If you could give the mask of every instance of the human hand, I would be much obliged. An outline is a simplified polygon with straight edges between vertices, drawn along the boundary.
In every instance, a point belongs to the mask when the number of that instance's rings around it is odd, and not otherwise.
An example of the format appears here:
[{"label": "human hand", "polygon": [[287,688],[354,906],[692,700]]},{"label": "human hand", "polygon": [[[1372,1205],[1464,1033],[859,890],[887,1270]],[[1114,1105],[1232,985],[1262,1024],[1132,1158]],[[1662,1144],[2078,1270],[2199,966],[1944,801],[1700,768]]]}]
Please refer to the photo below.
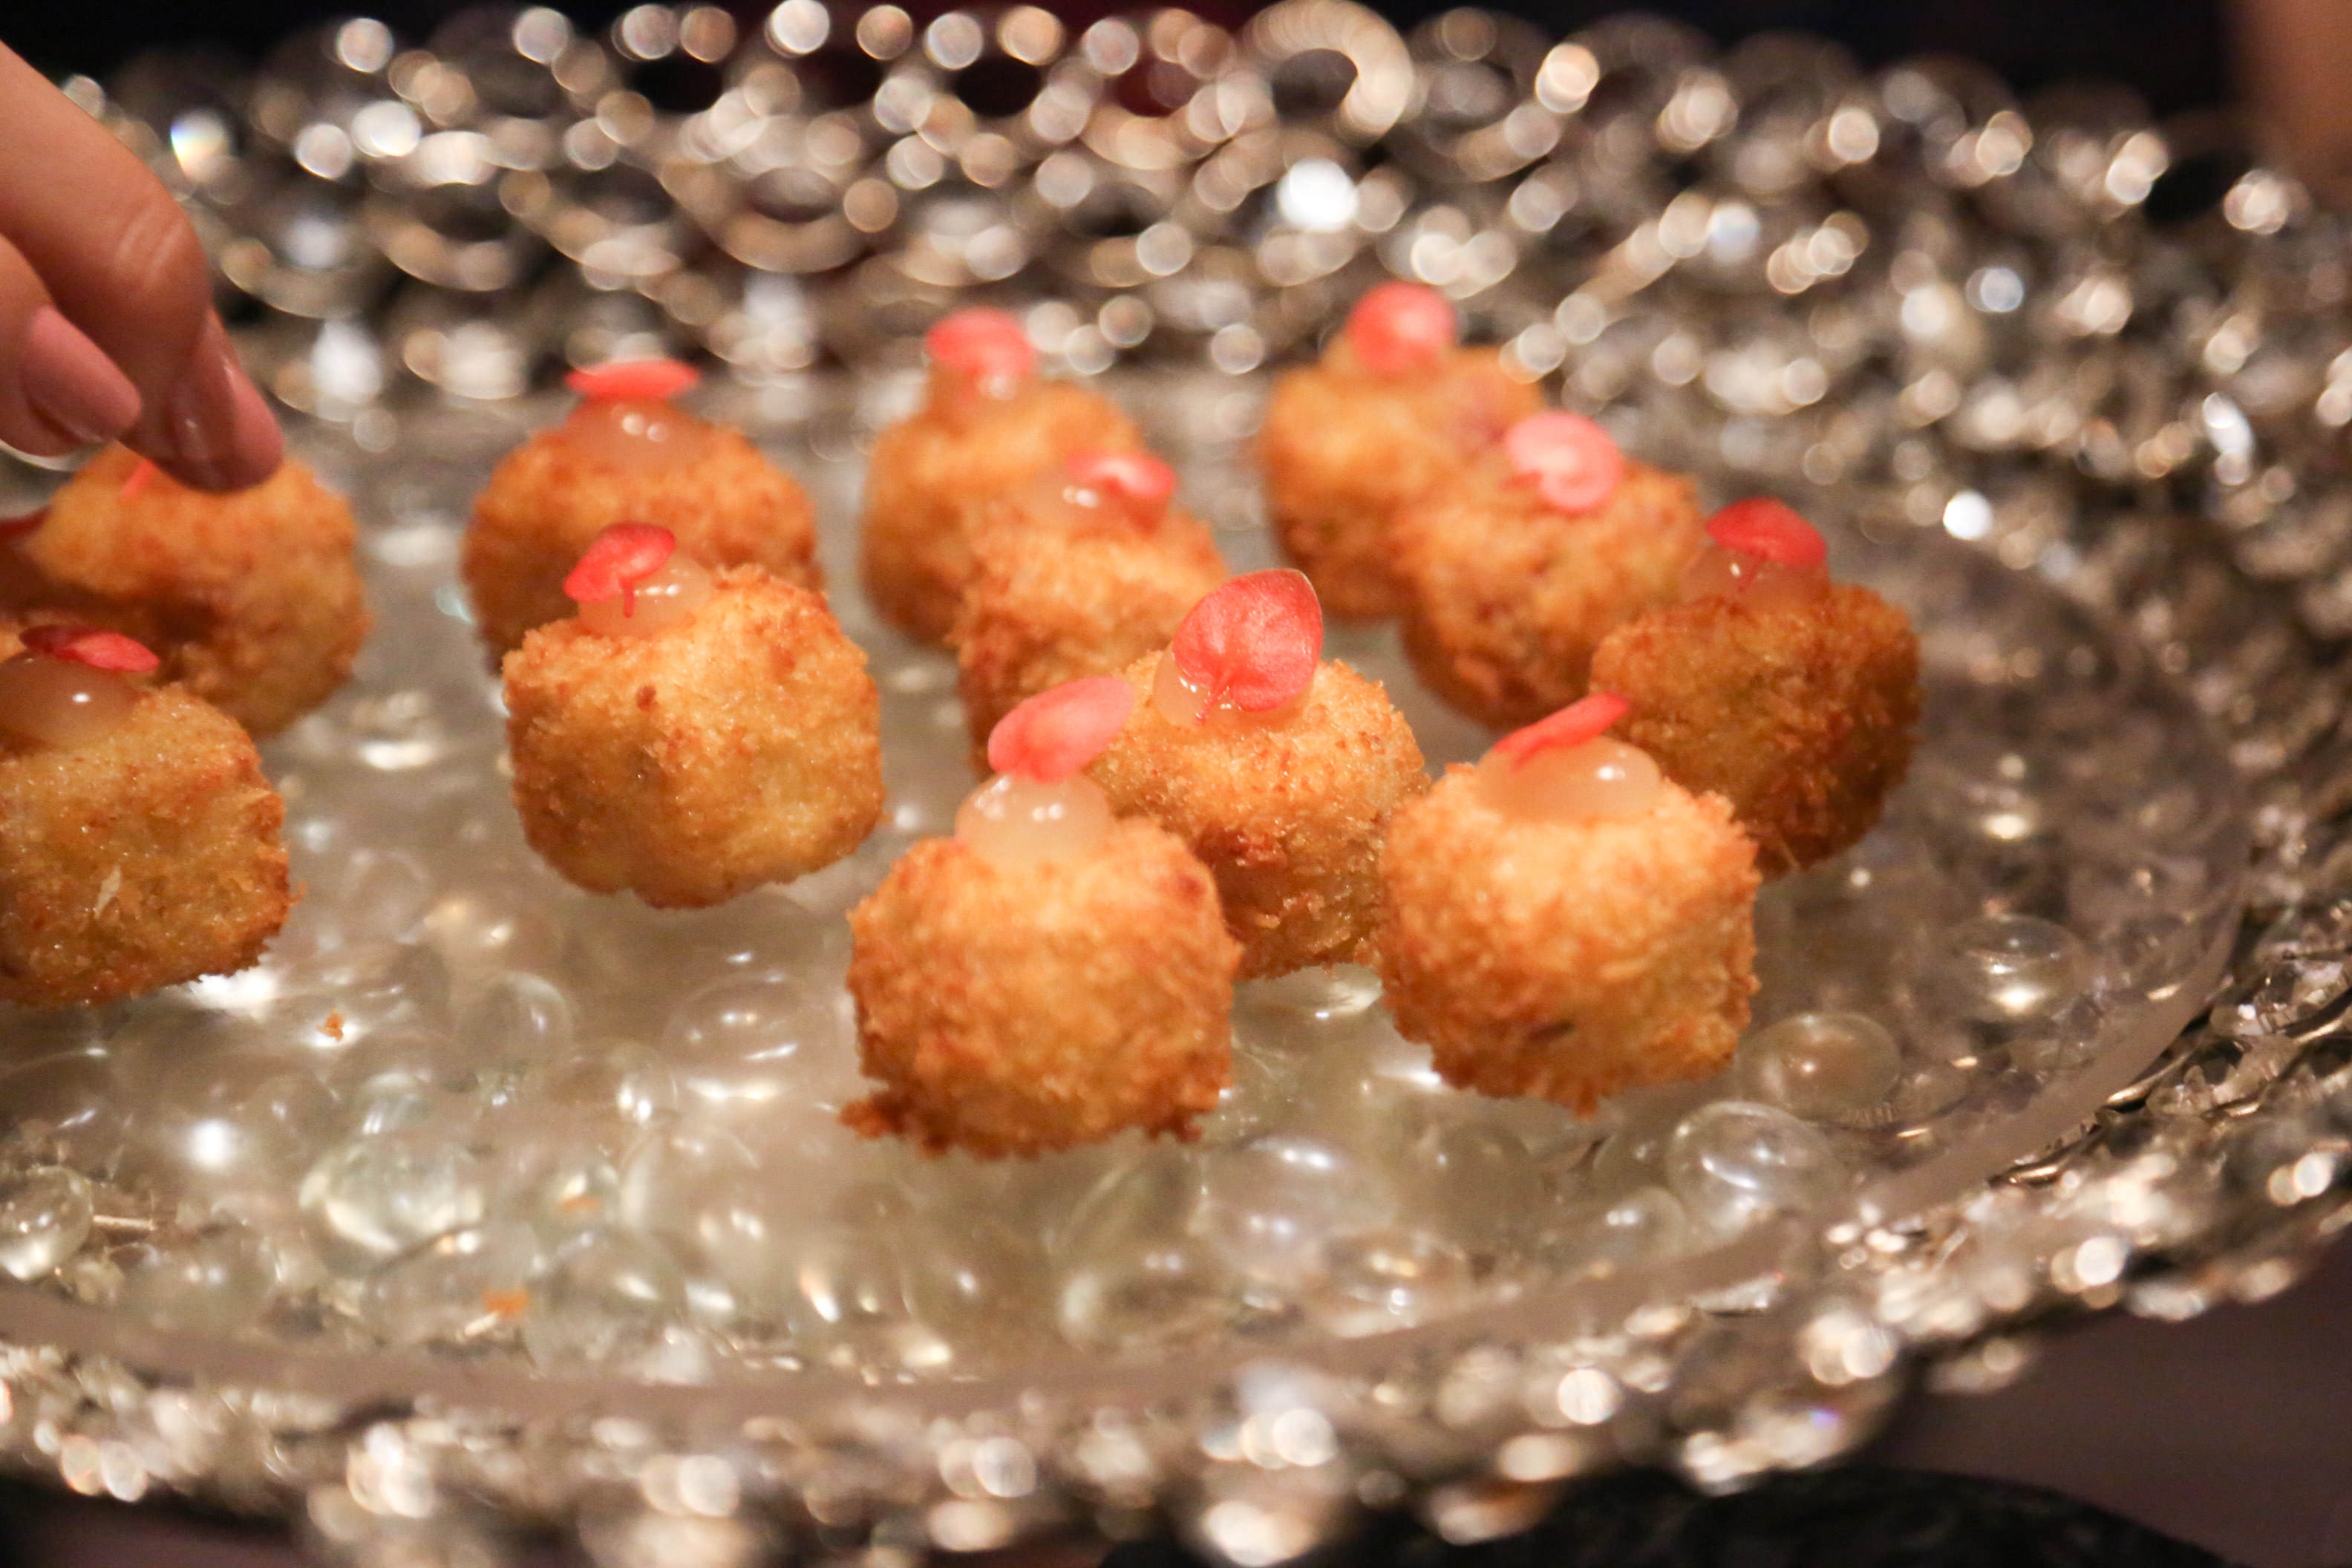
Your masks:
[{"label": "human hand", "polygon": [[282,437],[264,400],[238,365],[212,304],[207,263],[192,226],[168,193],[131,152],[11,51],[0,45],[0,439],[28,453],[54,457],[85,445],[119,439],[185,483],[214,491],[257,484],[276,469],[282,454]]}]

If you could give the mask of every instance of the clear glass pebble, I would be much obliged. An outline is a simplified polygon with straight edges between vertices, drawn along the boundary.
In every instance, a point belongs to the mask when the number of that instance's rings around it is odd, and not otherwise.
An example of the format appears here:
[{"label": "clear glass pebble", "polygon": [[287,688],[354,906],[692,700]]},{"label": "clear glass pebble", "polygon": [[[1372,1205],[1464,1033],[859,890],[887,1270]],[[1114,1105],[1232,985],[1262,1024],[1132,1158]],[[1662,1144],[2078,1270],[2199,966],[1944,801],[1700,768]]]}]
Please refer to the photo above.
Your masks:
[{"label": "clear glass pebble", "polygon": [[1243,1274],[1279,1289],[1298,1289],[1315,1281],[1327,1267],[1322,1247],[1329,1240],[1390,1222],[1396,1204],[1380,1178],[1337,1148],[1310,1139],[1273,1133],[1209,1154],[1202,1161],[1200,1204],[1191,1217],[1191,1228]]},{"label": "clear glass pebble", "polygon": [[57,1166],[32,1166],[0,1178],[0,1270],[19,1280],[31,1280],[47,1274],[79,1249],[89,1232],[93,1211],[89,1182],[77,1171]]},{"label": "clear glass pebble", "polygon": [[1833,1198],[1844,1184],[1845,1173],[1833,1150],[1820,1133],[1786,1111],[1769,1106],[1726,1100],[1697,1108],[1675,1128],[1665,1152],[1664,1170],[1666,1184],[1696,1221],[1718,1232],[1735,1232],[1766,1216],[1811,1209]]},{"label": "clear glass pebble", "polygon": [[1542,1267],[1566,1279],[1612,1275],[1667,1259],[1686,1250],[1697,1231],[1679,1199],[1661,1185],[1644,1185],[1563,1212],[1529,1251]]},{"label": "clear glass pebble", "polygon": [[262,1240],[243,1227],[229,1226],[193,1237],[154,1242],[142,1246],[124,1266],[118,1301],[122,1310],[159,1327],[220,1333],[249,1333],[273,1289],[276,1274]]},{"label": "clear glass pebble", "polygon": [[658,1248],[622,1233],[591,1230],[563,1246],[531,1295],[520,1326],[524,1344],[534,1363],[550,1370],[595,1364],[620,1366],[649,1355],[658,1358],[667,1347],[667,1333],[683,1311],[686,1288],[675,1264]]},{"label": "clear glass pebble", "polygon": [[530,1306],[531,1287],[549,1266],[550,1249],[537,1230],[526,1224],[503,1222],[449,1232],[387,1261],[368,1280],[358,1300],[361,1321],[388,1344],[461,1343],[513,1331]]},{"label": "clear glass pebble", "polygon": [[2082,940],[2059,925],[2027,915],[1998,915],[1969,921],[1937,936],[1927,969],[1927,991],[1932,1005],[1949,1009],[1963,1017],[1989,1024],[2014,1025],[2051,1016],[2082,994],[2091,977]]},{"label": "clear glass pebble", "polygon": [[299,1200],[323,1244],[364,1258],[385,1258],[449,1231],[479,1223],[488,1206],[488,1187],[478,1158],[471,1151],[423,1125],[354,1139],[329,1152],[302,1177]]},{"label": "clear glass pebble", "polygon": [[1748,1037],[1740,1046],[1734,1072],[1740,1090],[1749,1099],[1779,1107],[1809,1121],[1859,1127],[1881,1119],[1902,1069],[1900,1047],[1886,1028],[1865,1016],[1848,1013],[1807,1013],[1787,1017]]}]

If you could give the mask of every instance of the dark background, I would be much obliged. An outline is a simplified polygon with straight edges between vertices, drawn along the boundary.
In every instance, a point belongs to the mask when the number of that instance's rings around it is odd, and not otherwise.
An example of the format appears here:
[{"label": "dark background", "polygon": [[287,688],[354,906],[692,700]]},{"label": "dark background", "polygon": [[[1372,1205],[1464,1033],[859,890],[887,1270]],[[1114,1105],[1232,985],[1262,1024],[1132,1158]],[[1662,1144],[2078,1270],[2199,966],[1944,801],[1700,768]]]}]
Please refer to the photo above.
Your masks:
[{"label": "dark background", "polygon": [[[2068,77],[2092,76],[2131,83],[2164,115],[2219,101],[2225,96],[2229,65],[2214,0],[1657,0],[1641,7],[1688,20],[1724,42],[1770,29],[1797,28],[1840,38],[1870,64],[1924,51],[1972,55],[2027,90]],[[206,40],[258,58],[275,40],[307,24],[362,12],[384,20],[406,41],[423,41],[438,20],[462,7],[452,0],[383,0],[329,5],[313,0],[0,0],[0,38],[53,74],[79,71],[101,76],[144,46]],[[1588,1],[1507,0],[1490,8],[1528,16],[1552,33],[1565,33],[1623,5]],[[1404,25],[1451,7],[1433,0],[1374,0],[1374,7]],[[582,25],[601,25],[627,7],[612,0],[573,0],[559,6]],[[1190,8],[1220,22],[1236,23],[1253,8],[1245,0],[1197,0]],[[1146,6],[1047,1],[1047,8],[1072,21]],[[901,0],[919,18],[950,8],[932,0]],[[735,0],[728,7],[743,18],[763,15],[767,7]]]}]

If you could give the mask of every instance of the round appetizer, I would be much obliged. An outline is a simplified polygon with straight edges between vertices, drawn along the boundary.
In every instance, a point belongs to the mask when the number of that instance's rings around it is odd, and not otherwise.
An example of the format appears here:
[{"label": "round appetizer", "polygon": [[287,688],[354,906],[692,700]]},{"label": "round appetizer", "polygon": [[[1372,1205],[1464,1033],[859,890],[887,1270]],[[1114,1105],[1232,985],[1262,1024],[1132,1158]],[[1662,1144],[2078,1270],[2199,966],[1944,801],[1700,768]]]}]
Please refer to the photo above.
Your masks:
[{"label": "round appetizer", "polygon": [[971,532],[975,569],[950,637],[957,651],[961,696],[976,748],[982,748],[998,722],[1021,701],[1069,680],[1120,671],[1138,658],[1165,646],[1188,611],[1224,578],[1224,570],[1209,529],[1171,503],[1176,481],[1169,466],[1144,452],[1097,450],[1075,455],[1054,475],[975,512]]},{"label": "round appetizer", "polygon": [[1865,587],[1831,582],[1822,536],[1785,504],[1759,497],[1729,505],[1707,524],[1708,545],[1684,575],[1684,602],[1645,612],[1609,634],[1592,658],[1592,679],[1633,704],[1622,732],[1685,788],[1723,795],[1758,846],[1759,864],[1768,877],[1811,866],[1852,846],[1868,832],[1907,769],[1921,704],[1918,643],[1905,614]]},{"label": "round appetizer", "polygon": [[103,451],[58,492],[46,510],[0,538],[0,606],[23,614],[47,610],[136,639],[159,656],[161,677],[221,710],[258,738],[273,734],[329,698],[347,678],[370,625],[354,558],[356,534],[349,507],[290,458],[263,484],[227,495],[194,490],[119,446]]},{"label": "round appetizer", "polygon": [[1555,410],[1513,425],[1499,447],[1403,509],[1394,531],[1396,556],[1404,589],[1402,643],[1418,673],[1437,694],[1466,714],[1496,728],[1528,724],[1585,694],[1591,655],[1606,633],[1642,610],[1673,600],[1682,572],[1706,543],[1696,489],[1688,479],[1625,459],[1604,430],[1581,416]]},{"label": "round appetizer", "polygon": [[1255,979],[1358,958],[1377,921],[1379,846],[1399,805],[1428,788],[1421,752],[1408,726],[1379,686],[1339,663],[1319,661],[1322,621],[1314,589],[1297,571],[1273,570],[1236,577],[1202,599],[1181,624],[1168,650],[1136,660],[1125,673],[1139,700],[1124,728],[1089,771],[1120,816],[1146,816],[1177,836],[1214,874],[1227,925],[1243,948],[1242,976]]},{"label": "round appetizer", "polygon": [[1035,353],[1019,321],[1000,310],[971,309],[952,313],[933,327],[924,341],[931,363],[926,403],[916,414],[881,432],[867,468],[863,541],[863,574],[867,594],[883,616],[906,634],[933,644],[946,640],[974,569],[968,528],[973,509],[1054,473],[1070,457],[1088,450],[1140,448],[1140,437],[1120,410],[1090,390],[1035,375]]},{"label": "round appetizer", "polygon": [[1230,1008],[1238,949],[1225,931],[1212,875],[1173,836],[1147,821],[1118,819],[1081,770],[1123,721],[1135,698],[1124,680],[1105,676],[1060,686],[1015,708],[990,736],[989,757],[1000,773],[965,800],[952,837],[919,841],[851,915],[853,947],[847,983],[856,1004],[862,1068],[883,1087],[844,1116],[866,1135],[902,1134],[934,1154],[955,1147],[982,1157],[1035,1154],[1101,1140],[1127,1129],[1186,1137],[1230,1080]]},{"label": "round appetizer", "polygon": [[562,585],[574,563],[605,528],[624,522],[666,527],[689,555],[711,569],[755,565],[781,583],[820,588],[811,506],[797,480],[770,462],[743,434],[686,414],[670,401],[697,384],[697,372],[673,361],[632,361],[574,372],[566,384],[583,399],[562,426],[535,435],[501,462],[477,500],[460,565],[481,635],[494,659],[519,646],[528,630],[571,615]]},{"label": "round appetizer", "polygon": [[503,666],[514,797],[529,843],[562,876],[592,892],[630,890],[653,908],[700,908],[814,870],[850,854],[873,828],[883,803],[877,691],[860,650],[843,635],[818,595],[746,565],[710,574],[664,528],[621,524],[603,532],[563,583],[578,616],[532,630]]},{"label": "round appetizer", "polygon": [[1309,576],[1328,610],[1344,618],[1391,616],[1402,605],[1389,535],[1399,510],[1496,442],[1509,426],[1542,406],[1537,389],[1507,374],[1495,350],[1461,348],[1454,307],[1433,289],[1393,281],[1367,291],[1318,364],[1287,373],[1276,382],[1257,444],[1274,527],[1286,555]]},{"label": "round appetizer", "polygon": [[1475,768],[1456,764],[1426,796],[1399,810],[1382,854],[1383,921],[1375,960],[1400,1033],[1432,1048],[1436,1068],[1450,1084],[1498,1096],[1538,1096],[1587,1113],[1603,1098],[1632,1088],[1708,1076],[1730,1060],[1753,994],[1755,851],[1720,797],[1694,795],[1665,779],[1646,753],[1602,733],[1626,709],[1622,698],[1598,693],[1498,742]]},{"label": "round appetizer", "polygon": [[235,721],[181,687],[147,685],[161,662],[153,653],[122,635],[77,625],[40,624],[20,630],[0,623],[0,1000],[37,1007],[102,1004],[252,964],[285,921],[293,901],[282,841],[283,802],[262,774],[252,738]]}]

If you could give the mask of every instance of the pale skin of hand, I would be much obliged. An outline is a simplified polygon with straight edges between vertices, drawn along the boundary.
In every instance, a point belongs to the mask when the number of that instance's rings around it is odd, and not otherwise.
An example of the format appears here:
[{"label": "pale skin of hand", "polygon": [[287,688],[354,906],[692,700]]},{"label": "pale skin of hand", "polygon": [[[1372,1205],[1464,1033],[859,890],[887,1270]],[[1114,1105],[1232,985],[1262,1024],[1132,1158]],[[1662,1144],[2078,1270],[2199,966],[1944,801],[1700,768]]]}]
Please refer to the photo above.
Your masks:
[{"label": "pale skin of hand", "polygon": [[37,456],[60,456],[91,444],[119,439],[186,484],[215,491],[257,485],[278,468],[282,437],[265,401],[240,368],[212,303],[208,266],[194,229],[169,194],[131,152],[4,45],[0,47],[0,441]]}]

